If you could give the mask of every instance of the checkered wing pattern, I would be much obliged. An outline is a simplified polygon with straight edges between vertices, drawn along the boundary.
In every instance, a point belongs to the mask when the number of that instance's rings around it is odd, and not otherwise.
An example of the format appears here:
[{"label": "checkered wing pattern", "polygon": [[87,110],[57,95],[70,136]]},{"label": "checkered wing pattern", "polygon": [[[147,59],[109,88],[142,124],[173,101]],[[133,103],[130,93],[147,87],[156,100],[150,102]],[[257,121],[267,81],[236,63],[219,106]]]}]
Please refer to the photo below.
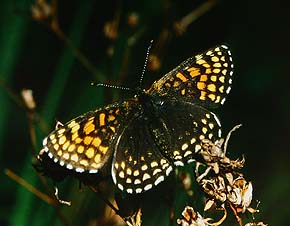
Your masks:
[{"label": "checkered wing pattern", "polygon": [[150,189],[155,185],[159,184],[173,169],[168,159],[162,154],[154,136],[152,134],[152,129],[146,120],[142,117],[138,117],[131,121],[131,122],[121,135],[120,138],[115,147],[115,154],[112,165],[112,177],[114,182],[120,190],[124,190],[128,193],[140,193]]},{"label": "checkered wing pattern", "polygon": [[[165,100],[159,109],[160,119],[163,125],[166,125],[168,135],[169,139],[164,142],[168,145],[163,148],[163,151],[168,158],[172,160],[176,166],[182,166],[186,163],[194,161],[196,154],[201,150],[201,142],[203,139],[216,140],[221,137],[221,125],[219,120],[216,115],[203,107],[190,102],[171,100]],[[157,140],[165,133],[159,128],[155,128]]]},{"label": "checkered wing pattern", "polygon": [[215,115],[201,106],[186,102],[163,99],[161,104],[155,109],[150,109],[158,112],[158,117],[151,115],[149,120],[143,115],[132,120],[120,136],[115,147],[115,154],[112,165],[112,176],[114,182],[120,190],[124,190],[128,193],[140,193],[150,189],[158,184],[165,179],[173,169],[173,164],[177,166],[182,166],[186,163],[194,160],[194,156],[201,148],[201,140],[205,139],[217,139],[221,137],[221,131],[219,121]]},{"label": "checkered wing pattern", "polygon": [[136,109],[134,112],[133,108],[138,106],[133,99],[132,100],[126,101],[120,104],[115,104],[89,112],[74,119],[62,126],[60,126],[46,137],[43,141],[43,149],[54,162],[70,170],[80,173],[84,172],[93,173],[97,173],[99,169],[103,166],[112,155],[112,151],[113,143],[120,132],[120,127],[122,129],[135,112],[139,113]]},{"label": "checkered wing pattern", "polygon": [[233,69],[232,57],[229,48],[225,45],[220,45],[194,57],[190,58],[183,62],[177,67],[155,82],[147,92],[153,95],[155,94],[177,98],[191,102],[193,101],[207,107],[215,108],[224,103],[227,95],[231,89]]}]

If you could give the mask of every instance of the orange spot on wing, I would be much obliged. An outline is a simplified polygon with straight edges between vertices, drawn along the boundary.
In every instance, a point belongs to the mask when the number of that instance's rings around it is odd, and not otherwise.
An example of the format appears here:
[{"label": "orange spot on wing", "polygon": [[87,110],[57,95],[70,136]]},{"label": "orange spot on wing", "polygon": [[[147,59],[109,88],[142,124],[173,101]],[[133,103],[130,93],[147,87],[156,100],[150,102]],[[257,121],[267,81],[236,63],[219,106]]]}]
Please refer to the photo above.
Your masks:
[{"label": "orange spot on wing", "polygon": [[197,84],[197,88],[200,90],[204,90],[206,86],[204,82],[198,82]]},{"label": "orange spot on wing", "polygon": [[179,72],[180,73],[177,73],[176,77],[178,78],[183,82],[189,81],[188,80],[183,74]]},{"label": "orange spot on wing", "polygon": [[104,126],[105,124],[105,114],[103,113],[102,112],[99,116],[99,126]]},{"label": "orange spot on wing", "polygon": [[214,92],[216,92],[216,86],[213,84],[209,84],[207,87],[209,91]]},{"label": "orange spot on wing", "polygon": [[84,139],[84,141],[83,141],[85,145],[87,145],[91,144],[91,143],[93,139],[94,138],[90,136],[86,136]]},{"label": "orange spot on wing", "polygon": [[192,67],[186,70],[191,74],[189,75],[193,78],[200,75],[200,70],[197,68]]},{"label": "orange spot on wing", "polygon": [[203,82],[207,81],[208,77],[207,75],[201,75],[200,80],[200,82]]},{"label": "orange spot on wing", "polygon": [[87,135],[91,133],[91,132],[95,130],[95,124],[94,126],[93,121],[88,121],[85,125],[83,129],[84,133]]},{"label": "orange spot on wing", "polygon": [[92,144],[96,147],[98,147],[101,143],[101,139],[98,137],[97,137],[93,139]]}]

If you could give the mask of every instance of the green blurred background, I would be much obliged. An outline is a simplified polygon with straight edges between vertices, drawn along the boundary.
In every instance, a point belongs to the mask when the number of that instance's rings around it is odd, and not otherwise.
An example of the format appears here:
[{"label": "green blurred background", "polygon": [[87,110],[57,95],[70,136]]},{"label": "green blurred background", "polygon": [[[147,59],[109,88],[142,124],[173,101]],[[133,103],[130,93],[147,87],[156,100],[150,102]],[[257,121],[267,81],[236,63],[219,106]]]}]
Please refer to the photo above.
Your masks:
[{"label": "green blurred background", "polygon": [[[47,204],[3,173],[10,169],[26,181],[46,194],[45,188],[31,165],[33,157],[40,148],[43,137],[54,128],[55,120],[65,122],[87,111],[126,97],[128,93],[119,90],[98,88],[90,85],[91,82],[100,82],[133,87],[137,84],[143,65],[146,49],[150,40],[154,40],[151,54],[157,57],[151,60],[144,82],[146,87],[187,58],[220,43],[227,43],[232,51],[235,67],[233,88],[224,106],[216,111],[222,120],[224,135],[236,124],[242,123],[243,127],[234,133],[229,145],[229,155],[234,159],[244,154],[246,158],[245,177],[254,183],[254,207],[256,198],[261,201],[257,217],[270,225],[289,225],[290,209],[289,205],[290,191],[289,137],[290,127],[289,52],[290,29],[289,2],[265,0],[231,1],[171,0],[125,1],[61,0],[57,2],[57,19],[59,27],[56,26],[56,18],[47,18],[34,7],[34,19],[31,14],[32,5],[36,6],[34,1],[28,0],[7,1],[1,0],[0,5],[0,174],[0,225],[22,226],[35,225],[110,225],[114,223],[95,219],[107,214],[102,201],[88,189],[79,190],[77,181],[71,179],[59,187],[65,199],[72,200],[72,207],[63,206],[55,207]],[[152,195],[144,211],[144,225],[169,225],[169,210],[160,197],[158,188]],[[19,94],[23,88],[32,89],[37,106],[34,112],[28,111],[24,106]],[[180,216],[183,206],[190,203],[183,193],[174,199],[176,217]],[[45,1],[38,1],[48,15],[51,8],[45,8]],[[180,29],[177,25],[183,25],[185,29]]]}]

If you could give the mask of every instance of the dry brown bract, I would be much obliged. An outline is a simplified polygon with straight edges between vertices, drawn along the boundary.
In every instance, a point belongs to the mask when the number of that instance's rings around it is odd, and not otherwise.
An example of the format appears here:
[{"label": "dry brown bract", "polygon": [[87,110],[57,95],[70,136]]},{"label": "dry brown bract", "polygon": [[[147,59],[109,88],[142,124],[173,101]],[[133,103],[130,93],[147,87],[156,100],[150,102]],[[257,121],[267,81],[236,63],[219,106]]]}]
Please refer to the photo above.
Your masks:
[{"label": "dry brown bract", "polygon": [[[240,171],[243,167],[245,162],[244,156],[242,159],[233,160],[226,156],[227,145],[232,132],[239,128],[242,125],[237,125],[227,135],[226,140],[222,139],[213,142],[206,139],[202,141],[202,147],[197,154],[200,160],[196,165],[195,172],[196,180],[205,193],[208,199],[205,204],[204,211],[215,210],[221,209],[225,211],[224,217],[216,223],[209,223],[210,218],[202,218],[200,214],[194,211],[192,207],[186,207],[182,213],[183,219],[178,219],[177,223],[182,226],[193,225],[219,225],[226,219],[226,208],[230,208],[236,219],[239,226],[243,226],[242,219],[242,214],[247,211],[253,214],[259,211],[258,210],[250,207],[252,199],[253,187],[251,182],[248,182]],[[266,224],[260,222],[254,222],[248,223],[244,226],[262,226]]]},{"label": "dry brown bract", "polygon": [[201,226],[216,225],[216,223],[210,223],[209,221],[213,220],[210,218],[204,218],[197,212],[195,212],[193,208],[189,206],[186,206],[182,213],[182,217],[181,219],[177,219],[177,223],[182,226]]}]

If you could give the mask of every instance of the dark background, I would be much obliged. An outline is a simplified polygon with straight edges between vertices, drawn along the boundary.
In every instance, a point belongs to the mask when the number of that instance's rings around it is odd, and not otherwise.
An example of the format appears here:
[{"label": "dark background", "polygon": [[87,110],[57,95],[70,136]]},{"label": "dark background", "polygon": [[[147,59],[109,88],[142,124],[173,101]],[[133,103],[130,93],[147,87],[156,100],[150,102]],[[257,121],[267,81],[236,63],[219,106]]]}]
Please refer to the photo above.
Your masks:
[{"label": "dark background", "polygon": [[[225,134],[236,124],[242,123],[243,127],[233,134],[229,146],[229,157],[236,158],[244,154],[247,163],[243,171],[247,179],[252,181],[254,186],[254,198],[252,206],[255,207],[257,199],[261,201],[257,218],[271,225],[288,225],[290,213],[289,200],[290,188],[289,139],[290,126],[289,55],[290,25],[289,6],[286,2],[269,0],[243,1],[218,1],[188,25],[184,32],[179,33],[173,28],[174,24],[190,13],[197,11],[206,1],[175,0],[169,1],[150,0],[146,1],[71,1],[67,0],[59,1],[57,10],[59,26],[68,39],[48,26],[49,20],[38,21],[32,18],[30,11],[33,1],[0,1],[0,174],[0,224],[13,226],[24,225],[63,225],[65,221],[70,225],[105,225],[104,221],[95,221],[108,213],[103,210],[104,205],[100,199],[88,189],[79,190],[77,181],[69,180],[61,187],[63,198],[73,201],[73,207],[64,206],[55,208],[39,199],[32,193],[7,176],[7,168],[44,193],[47,193],[30,163],[40,148],[43,137],[54,128],[56,119],[65,122],[85,112],[129,95],[125,91],[99,88],[90,85],[91,82],[101,82],[124,86],[135,87],[138,82],[144,61],[146,49],[150,40],[155,40],[151,52],[162,63],[158,69],[151,66],[145,75],[144,83],[146,87],[187,58],[220,43],[225,43],[230,46],[233,56],[235,68],[232,90],[224,106],[215,112],[220,116]],[[153,194],[151,202],[147,204],[148,214],[144,214],[144,225],[168,225],[169,211],[165,204],[159,204],[158,194]],[[24,106],[19,93],[24,88],[32,89],[37,106],[34,113],[29,112]],[[182,208],[189,203],[176,196],[176,217],[180,216]],[[116,25],[115,32],[104,32],[104,27],[113,20]],[[134,20],[135,15],[138,19],[137,24],[130,24],[127,20]],[[86,66],[83,56],[88,59],[93,68]],[[60,213],[68,220],[61,220]]]}]

